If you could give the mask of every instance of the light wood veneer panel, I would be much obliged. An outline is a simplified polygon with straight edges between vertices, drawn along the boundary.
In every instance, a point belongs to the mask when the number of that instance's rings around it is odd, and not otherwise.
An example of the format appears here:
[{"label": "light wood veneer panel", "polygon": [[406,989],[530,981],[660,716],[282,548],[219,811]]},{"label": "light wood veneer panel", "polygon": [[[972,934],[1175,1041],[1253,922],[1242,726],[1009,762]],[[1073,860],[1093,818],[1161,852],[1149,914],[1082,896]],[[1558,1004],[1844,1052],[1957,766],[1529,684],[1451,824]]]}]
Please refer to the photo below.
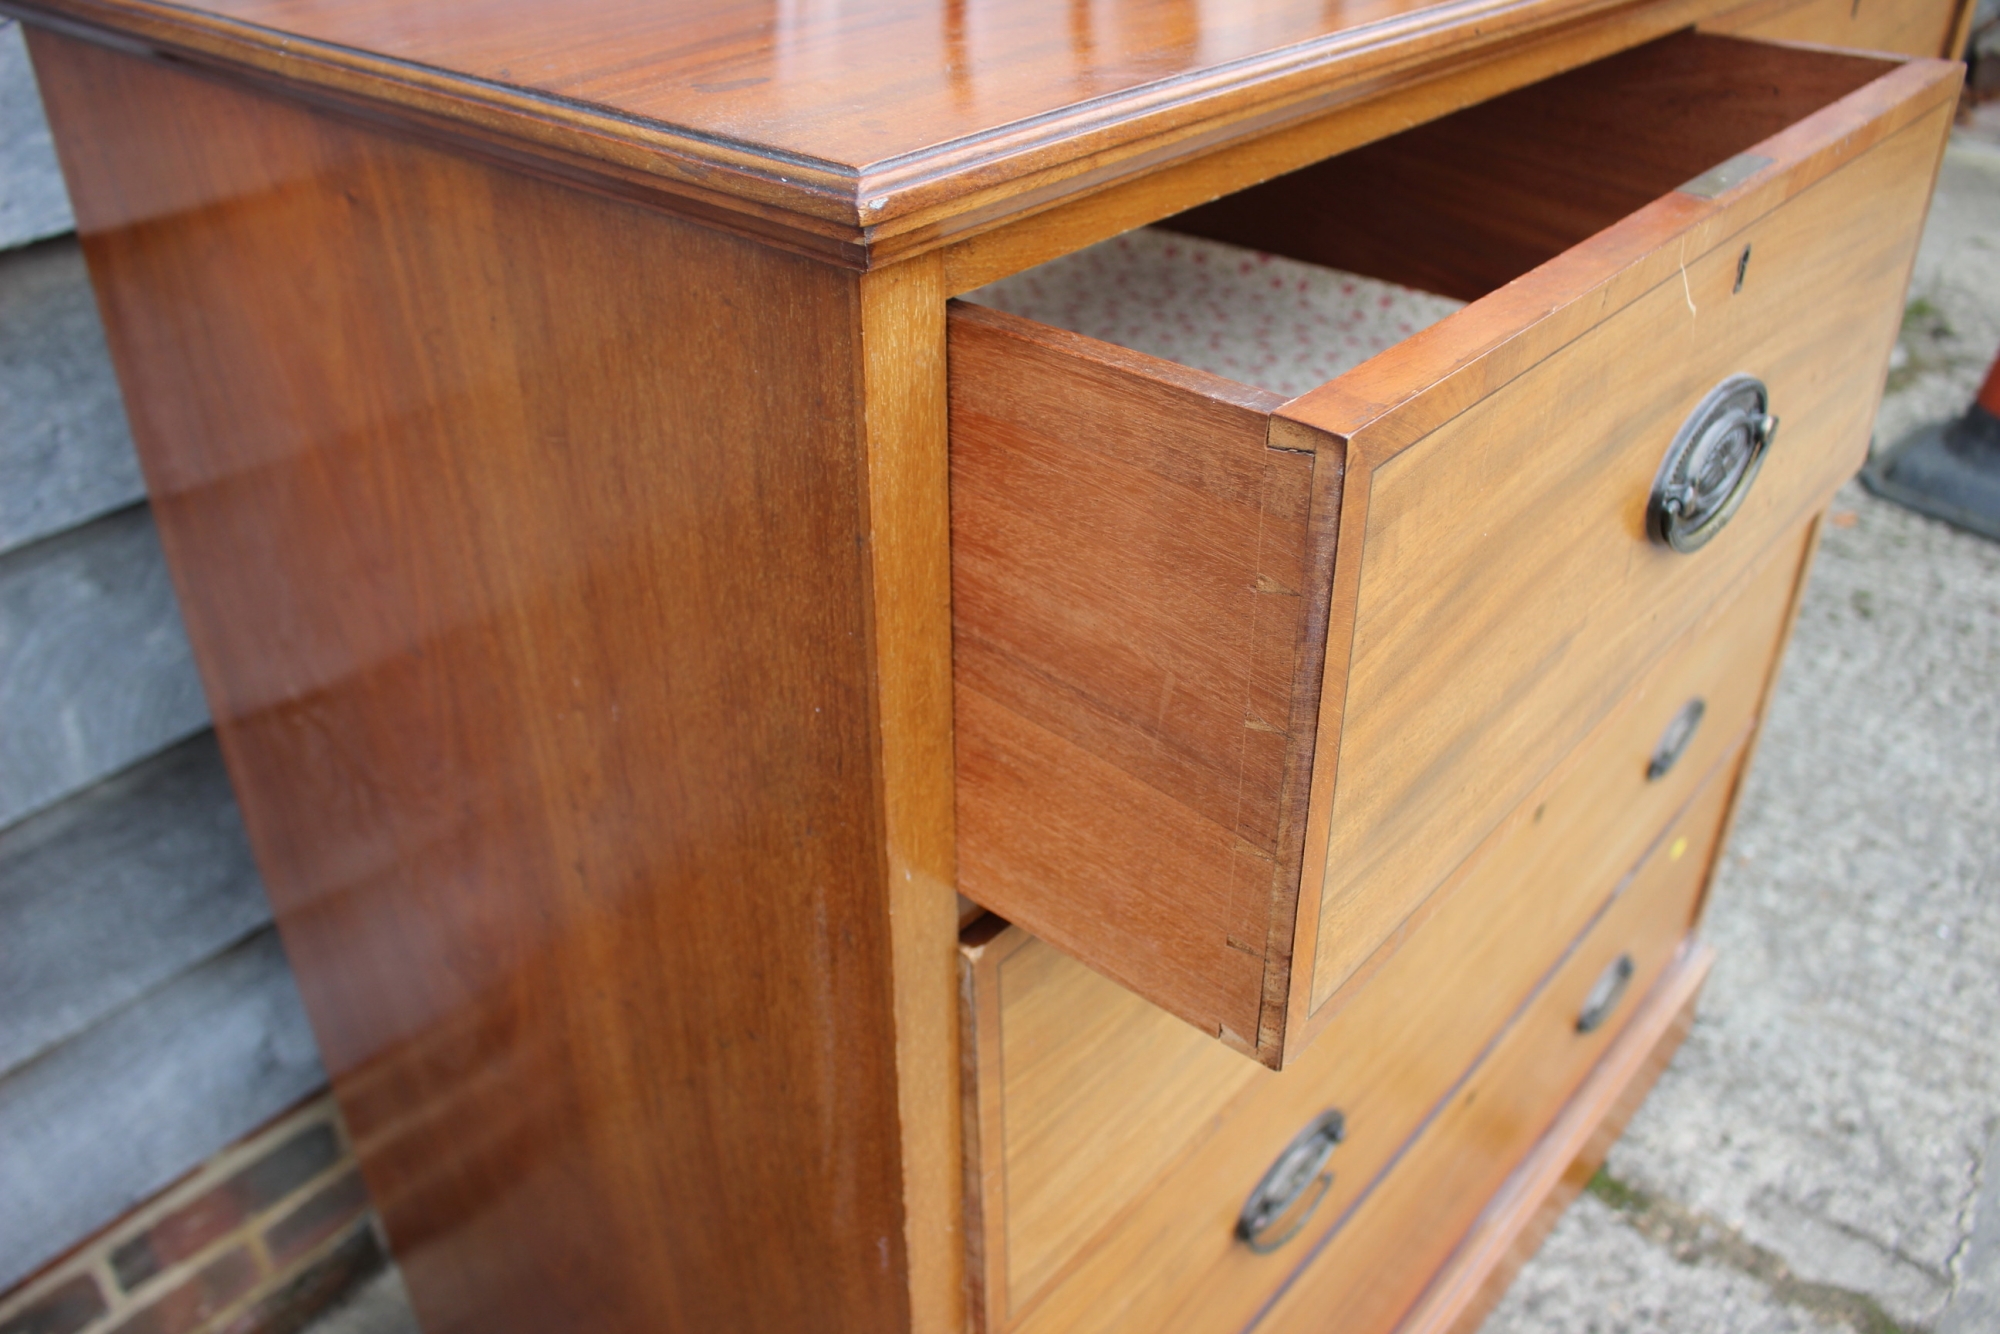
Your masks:
[{"label": "light wood veneer panel", "polygon": [[[1396,1328],[1508,1177],[1526,1159],[1627,1023],[1672,1019],[1689,997],[1675,983],[1676,963],[1697,947],[1686,935],[1708,874],[1734,783],[1727,772],[1708,783],[1688,810],[1665,831],[1607,909],[1498,1043],[1438,1110],[1386,1178],[1337,1229],[1300,1259],[1296,1270],[1249,1326],[1265,1332],[1323,1330],[1327,1311],[1339,1310],[1344,1333],[1385,1334]],[[1604,970],[1621,954],[1630,954],[1636,967],[1617,1018],[1591,1034],[1578,1033],[1575,1019]],[[1665,979],[1665,1003],[1644,1003]]]},{"label": "light wood veneer panel", "polygon": [[[1863,460],[1936,157],[1938,124],[1918,124],[1776,210],[1686,261],[1683,269],[1482,400],[1379,464],[1349,502],[1366,514],[1314,955],[1312,1004],[1323,1002],[1400,919],[1623,693],[1631,677],[1710,595],[1760,558],[1775,536],[1802,523]],[[1644,505],[1668,437],[1708,388],[1737,371],[1765,380],[1783,426],[1758,480],[1730,525],[1701,552],[1686,557],[1646,541]],[[1743,246],[1753,255],[1741,292],[1732,292]]]},{"label": "light wood veneer panel", "polygon": [[[1353,1118],[1338,1160],[1349,1168],[1314,1227],[1321,1230],[1389,1157],[1594,913],[1626,870],[1704,783],[1726,783],[1772,673],[1802,567],[1802,542],[1793,541],[1674,647],[1561,772],[1542,785],[1406,929],[1410,937],[1350,999],[1329,1033],[1279,1078],[1259,1073],[1173,1018],[1017,929],[975,935],[964,950],[972,1048],[981,1054],[967,1097],[981,1126],[974,1193],[985,1241],[975,1277],[989,1294],[982,1306],[989,1330],[1091,1327],[1098,1302],[1133,1285],[1158,1293],[1117,1317],[1164,1321],[1218,1263],[1232,1274],[1233,1301],[1252,1301],[1275,1280],[1271,1263],[1229,1258],[1232,1243],[1215,1205],[1246,1194],[1261,1166],[1325,1099]],[[1217,1131],[1250,1143],[1227,1152],[1240,1180],[1206,1176],[1210,1196],[1191,1202],[1176,1165]],[[1677,764],[1658,780],[1647,779],[1647,763],[1666,724],[1690,697],[1705,699],[1708,713]],[[1229,1108],[1245,1097],[1281,1106],[1252,1134]],[[1215,1317],[1241,1321],[1244,1307]]]}]

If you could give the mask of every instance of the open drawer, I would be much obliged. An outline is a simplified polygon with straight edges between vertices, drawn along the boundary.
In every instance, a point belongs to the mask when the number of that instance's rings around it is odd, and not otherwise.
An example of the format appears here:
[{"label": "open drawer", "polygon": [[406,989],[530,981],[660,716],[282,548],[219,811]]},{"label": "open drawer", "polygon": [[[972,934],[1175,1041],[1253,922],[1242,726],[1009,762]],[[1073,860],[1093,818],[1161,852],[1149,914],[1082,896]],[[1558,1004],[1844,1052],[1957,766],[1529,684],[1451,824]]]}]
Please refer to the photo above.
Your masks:
[{"label": "open drawer", "polygon": [[1182,215],[1168,227],[1471,301],[1468,306],[1294,399],[966,301],[949,315],[959,883],[966,896],[1274,1068],[1299,1053],[1437,887],[1607,713],[1670,643],[1820,508],[1863,459],[1960,68],[1681,33]]}]

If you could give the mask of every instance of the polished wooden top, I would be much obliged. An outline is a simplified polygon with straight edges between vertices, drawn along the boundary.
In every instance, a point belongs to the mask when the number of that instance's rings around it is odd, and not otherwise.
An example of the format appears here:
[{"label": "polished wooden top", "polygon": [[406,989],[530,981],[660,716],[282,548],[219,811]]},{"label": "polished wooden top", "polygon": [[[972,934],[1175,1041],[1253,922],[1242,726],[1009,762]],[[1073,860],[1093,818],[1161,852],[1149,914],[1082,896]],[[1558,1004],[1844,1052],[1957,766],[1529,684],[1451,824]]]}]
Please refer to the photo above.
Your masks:
[{"label": "polished wooden top", "polygon": [[0,0],[1,11],[283,83],[290,92],[355,104],[559,172],[609,180],[626,193],[664,192],[829,246],[875,250],[886,236],[912,236],[900,249],[921,248],[1086,187],[1289,123],[1494,45],[1520,41],[1588,15],[1642,8],[1659,0],[799,0],[212,0],[189,6],[147,0]]}]

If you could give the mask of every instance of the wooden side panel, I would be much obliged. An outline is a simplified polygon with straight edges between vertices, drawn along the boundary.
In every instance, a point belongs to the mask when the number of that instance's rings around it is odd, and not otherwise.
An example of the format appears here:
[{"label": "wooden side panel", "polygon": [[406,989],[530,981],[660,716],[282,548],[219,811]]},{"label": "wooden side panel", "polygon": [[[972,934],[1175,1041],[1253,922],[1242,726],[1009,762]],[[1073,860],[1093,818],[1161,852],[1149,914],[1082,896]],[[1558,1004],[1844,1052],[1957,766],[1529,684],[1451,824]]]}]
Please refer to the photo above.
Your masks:
[{"label": "wooden side panel", "polygon": [[[1366,548],[1361,560],[1339,761],[1332,791],[1311,995],[1318,1006],[1625,692],[1635,672],[1850,475],[1863,457],[1947,115],[1942,107],[1785,204],[1685,259],[1674,275],[1398,453],[1396,411],[1379,421],[1387,457],[1369,476]],[[1740,513],[1706,549],[1687,557],[1648,542],[1643,514],[1657,464],[1676,426],[1713,384],[1739,371],[1767,382],[1782,433]],[[1429,333],[1473,329],[1485,313],[1477,303]],[[1740,292],[1734,286],[1745,245],[1754,253]]]},{"label": "wooden side panel", "polygon": [[1953,47],[1961,16],[1972,7],[1973,0],[1759,0],[1703,22],[1702,30],[1764,40],[1805,42],[1916,56],[1958,58],[1962,53]]},{"label": "wooden side panel", "polygon": [[1351,271],[1470,301],[1485,295],[1679,186],[1888,72],[1884,61],[1681,33],[1593,64],[1180,215],[1166,224],[1174,229]]},{"label": "wooden side panel", "polygon": [[429,1334],[567,1329],[903,1329],[909,1321],[882,780],[872,652],[860,293],[846,275],[626,206],[450,157],[173,69],[37,33],[32,39],[170,561],[256,853],[369,1183]]},{"label": "wooden side panel", "polygon": [[1312,525],[1334,508],[1322,494],[1339,473],[1265,440],[1274,396],[978,307],[954,306],[951,319],[953,570],[960,887],[973,899],[1092,963],[1167,1009],[1246,1051],[1258,1048],[1268,941],[1274,919],[1289,927],[1295,867],[1279,864],[1287,794],[1300,792],[1313,718],[1296,704],[1316,694],[1327,554]]}]

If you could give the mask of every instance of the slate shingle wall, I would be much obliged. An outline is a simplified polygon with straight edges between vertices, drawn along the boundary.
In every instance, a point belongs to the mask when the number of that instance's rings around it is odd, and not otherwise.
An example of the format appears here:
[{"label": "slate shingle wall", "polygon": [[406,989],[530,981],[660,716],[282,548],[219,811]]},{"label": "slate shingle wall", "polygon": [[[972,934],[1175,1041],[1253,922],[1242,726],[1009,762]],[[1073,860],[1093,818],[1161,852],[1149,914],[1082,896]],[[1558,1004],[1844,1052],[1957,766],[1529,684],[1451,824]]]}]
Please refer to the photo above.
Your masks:
[{"label": "slate shingle wall", "polygon": [[[324,1085],[324,1075],[229,791],[149,512],[65,194],[17,24],[0,20],[0,1202],[0,1313],[50,1284],[51,1274],[17,1290],[24,1278],[131,1210],[158,1210],[157,1194]],[[108,1277],[35,1296],[118,1318],[141,1291]],[[175,1287],[159,1296],[158,1317],[194,1309]],[[263,1270],[236,1300],[277,1280]]]}]

